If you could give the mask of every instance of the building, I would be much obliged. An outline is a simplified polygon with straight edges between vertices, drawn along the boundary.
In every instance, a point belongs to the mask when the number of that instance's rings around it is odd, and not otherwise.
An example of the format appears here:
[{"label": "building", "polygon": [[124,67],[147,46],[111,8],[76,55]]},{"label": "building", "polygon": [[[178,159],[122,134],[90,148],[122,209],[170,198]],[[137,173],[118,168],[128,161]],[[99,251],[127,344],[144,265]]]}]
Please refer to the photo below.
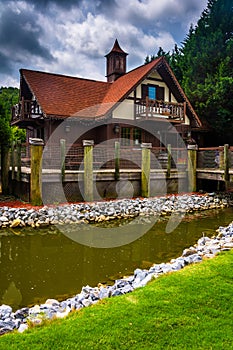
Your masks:
[{"label": "building", "polygon": [[112,49],[106,56],[106,82],[61,75],[24,69],[20,69],[20,99],[18,105],[13,107],[11,124],[27,129],[27,140],[31,137],[41,138],[47,143],[55,129],[59,126],[63,125],[56,138],[69,138],[72,132],[78,133],[77,140],[73,135],[71,139],[80,145],[83,139],[92,139],[97,144],[107,140],[119,138],[123,146],[136,146],[144,142],[151,142],[154,148],[169,143],[178,147],[177,134],[186,142],[191,136],[199,143],[201,139],[200,135],[204,128],[203,123],[194,110],[164,57],[160,57],[149,63],[127,72],[127,53],[123,51],[116,40]]}]

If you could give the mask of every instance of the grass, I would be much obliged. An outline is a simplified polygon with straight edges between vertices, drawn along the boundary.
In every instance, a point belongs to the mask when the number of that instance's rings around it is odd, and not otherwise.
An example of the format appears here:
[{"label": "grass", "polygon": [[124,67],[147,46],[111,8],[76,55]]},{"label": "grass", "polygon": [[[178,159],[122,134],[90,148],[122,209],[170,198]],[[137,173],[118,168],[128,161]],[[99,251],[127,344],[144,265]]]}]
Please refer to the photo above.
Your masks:
[{"label": "grass", "polygon": [[220,254],[215,258],[198,264],[189,266],[180,271],[163,276],[153,281],[145,287],[123,296],[110,299],[105,299],[96,305],[71,314],[66,319],[49,322],[45,325],[32,328],[22,334],[12,333],[0,337],[0,349],[11,350],[41,349],[45,350],[50,349],[62,350],[69,349],[128,349],[163,349],[225,349],[233,349],[233,310],[232,306],[233,286],[233,251]]}]

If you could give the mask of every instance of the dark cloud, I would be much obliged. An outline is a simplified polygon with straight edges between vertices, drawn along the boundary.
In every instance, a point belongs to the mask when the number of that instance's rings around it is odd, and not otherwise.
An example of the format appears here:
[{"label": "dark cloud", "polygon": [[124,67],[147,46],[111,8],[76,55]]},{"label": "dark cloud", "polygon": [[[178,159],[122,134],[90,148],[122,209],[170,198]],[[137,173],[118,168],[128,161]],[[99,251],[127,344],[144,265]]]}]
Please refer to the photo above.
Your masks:
[{"label": "dark cloud", "polygon": [[[0,73],[1,79],[7,79],[7,83],[14,81],[20,67],[26,66],[31,69],[38,69],[55,70],[65,74],[78,74],[88,77],[98,58],[110,49],[116,37],[120,40],[121,47],[130,54],[129,61],[135,66],[143,62],[142,52],[146,54],[156,54],[160,45],[168,51],[175,40],[178,44],[185,36],[185,31],[189,23],[195,21],[195,16],[208,0],[176,0],[172,1],[168,0],[157,2],[153,0],[33,0],[0,0]],[[84,62],[79,72],[75,63],[79,58]],[[97,73],[102,68],[96,67]]]},{"label": "dark cloud", "polygon": [[109,13],[111,10],[111,12],[113,15],[112,11],[117,5],[117,1],[113,0],[114,1],[104,0],[101,0],[94,2],[97,12],[104,13]]},{"label": "dark cloud", "polygon": [[7,74],[11,74],[13,70],[12,69],[10,61],[8,57],[2,53],[0,51],[0,73]]},{"label": "dark cloud", "polygon": [[83,0],[25,0],[26,3],[33,5],[38,8],[43,9],[55,4],[56,5],[59,7],[68,9],[72,7],[72,6],[76,6],[83,2],[81,1]]},{"label": "dark cloud", "polygon": [[30,56],[38,56],[43,58],[49,61],[53,59],[53,58],[49,50],[40,43],[39,39],[41,36],[43,31],[41,27],[35,23],[36,15],[35,13],[32,17],[32,14],[26,12],[18,14],[14,12],[9,9],[7,9],[2,13],[2,17],[0,23],[0,53],[4,56],[9,55],[9,60],[16,60],[20,61],[21,57]]}]

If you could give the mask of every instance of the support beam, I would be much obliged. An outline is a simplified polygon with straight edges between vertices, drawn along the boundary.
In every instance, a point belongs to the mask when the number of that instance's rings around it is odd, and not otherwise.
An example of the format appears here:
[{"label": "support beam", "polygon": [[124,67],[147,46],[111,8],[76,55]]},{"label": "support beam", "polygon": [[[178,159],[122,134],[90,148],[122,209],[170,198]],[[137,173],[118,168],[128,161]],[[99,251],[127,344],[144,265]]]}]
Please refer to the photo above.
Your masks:
[{"label": "support beam", "polygon": [[225,185],[225,189],[227,192],[229,185],[229,146],[230,145],[226,144],[224,146],[224,177]]},{"label": "support beam", "polygon": [[29,141],[31,152],[31,166],[30,187],[30,202],[34,205],[42,205],[42,157],[44,141],[42,139],[34,138],[30,138]]},{"label": "support beam", "polygon": [[93,201],[93,151],[94,141],[92,140],[83,140],[84,152],[84,200],[87,201]]},{"label": "support beam", "polygon": [[188,145],[187,149],[188,151],[188,188],[189,192],[194,192],[197,190],[196,183],[196,177],[197,159],[197,152],[198,146],[196,145]]},{"label": "support beam", "polygon": [[142,197],[146,197],[146,198],[150,197],[150,149],[152,148],[152,144],[150,143],[143,143],[141,144],[142,150],[142,156],[141,175],[141,193]]},{"label": "support beam", "polygon": [[171,170],[171,145],[169,144],[168,143],[167,148],[168,159],[167,162],[167,177],[170,178]]},{"label": "support beam", "polygon": [[65,180],[65,163],[66,147],[66,141],[65,139],[61,139],[60,142],[60,153],[61,175],[61,181],[64,182]]},{"label": "support beam", "polygon": [[120,176],[120,145],[119,141],[116,141],[115,144],[115,180],[118,181]]}]

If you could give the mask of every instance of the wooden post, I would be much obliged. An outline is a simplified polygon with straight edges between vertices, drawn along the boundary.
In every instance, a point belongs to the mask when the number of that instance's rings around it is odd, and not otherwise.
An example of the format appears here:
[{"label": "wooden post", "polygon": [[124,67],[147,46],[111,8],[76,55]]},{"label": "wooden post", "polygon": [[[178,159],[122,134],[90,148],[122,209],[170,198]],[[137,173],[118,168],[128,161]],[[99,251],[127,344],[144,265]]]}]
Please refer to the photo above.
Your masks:
[{"label": "wooden post", "polygon": [[17,173],[16,180],[19,181],[20,181],[21,177],[21,141],[18,141],[16,145],[16,161]]},{"label": "wooden post", "polygon": [[148,119],[149,103],[149,99],[147,95],[146,97],[146,119]]},{"label": "wooden post", "polygon": [[168,157],[167,164],[167,177],[170,178],[171,170],[171,146],[169,143],[167,146]]},{"label": "wooden post", "polygon": [[230,145],[226,144],[224,146],[224,176],[225,186],[225,190],[228,190],[229,184],[229,146]]},{"label": "wooden post", "polygon": [[152,148],[152,144],[150,143],[143,143],[141,144],[142,150],[142,156],[141,175],[141,193],[142,197],[144,197],[148,198],[150,195],[150,148]]},{"label": "wooden post", "polygon": [[186,100],[183,104],[183,109],[184,107],[183,114],[183,119],[182,117],[183,121],[185,121],[186,111]]},{"label": "wooden post", "polygon": [[197,152],[198,146],[196,145],[188,145],[187,150],[188,148],[188,188],[189,192],[195,192],[197,187],[196,182],[196,177],[197,159]]},{"label": "wooden post", "polygon": [[44,141],[42,139],[34,138],[30,138],[29,141],[30,146],[31,150],[31,167],[30,188],[30,202],[34,205],[42,205],[42,194],[41,196],[42,188],[42,157]]},{"label": "wooden post", "polygon": [[224,170],[224,146],[219,146],[219,168],[220,170]]},{"label": "wooden post", "polygon": [[94,141],[92,140],[83,140],[84,152],[84,200],[87,201],[93,201],[93,151]]},{"label": "wooden post", "polygon": [[11,179],[14,180],[15,166],[15,141],[13,141],[11,147]]},{"label": "wooden post", "polygon": [[116,141],[115,144],[115,180],[118,181],[120,176],[120,145],[119,141]]},{"label": "wooden post", "polygon": [[1,174],[2,190],[2,194],[9,194],[9,150],[10,150],[8,146],[4,145],[2,145],[1,148]]},{"label": "wooden post", "polygon": [[60,142],[60,153],[61,169],[61,181],[64,182],[65,180],[65,163],[66,147],[66,141],[65,139],[61,139]]}]

